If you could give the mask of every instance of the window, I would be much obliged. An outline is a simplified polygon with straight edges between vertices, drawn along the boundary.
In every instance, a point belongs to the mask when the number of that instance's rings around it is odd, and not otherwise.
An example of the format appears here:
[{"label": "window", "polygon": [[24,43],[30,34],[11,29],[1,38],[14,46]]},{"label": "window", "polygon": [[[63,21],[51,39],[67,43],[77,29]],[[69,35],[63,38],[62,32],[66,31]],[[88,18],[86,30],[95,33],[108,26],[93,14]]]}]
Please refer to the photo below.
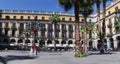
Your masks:
[{"label": "window", "polygon": [[23,16],[21,16],[20,19],[23,19]]},{"label": "window", "polygon": [[66,32],[62,32],[62,36],[63,38],[66,37]]},{"label": "window", "polygon": [[17,24],[13,23],[13,27],[16,27],[16,25]]},{"label": "window", "polygon": [[72,21],[72,18],[69,18],[69,21]]},{"label": "window", "polygon": [[45,24],[41,24],[41,29],[45,29]]},{"label": "window", "polygon": [[110,13],[112,12],[108,11],[108,15],[112,14]]},{"label": "window", "polygon": [[62,24],[62,30],[66,30],[66,25]]},{"label": "window", "polygon": [[73,30],[73,26],[71,25],[69,25],[69,30]]},{"label": "window", "polygon": [[37,20],[38,18],[36,15],[34,19]]},{"label": "window", "polygon": [[5,30],[5,35],[8,35],[8,30]]},{"label": "window", "polygon": [[28,16],[28,20],[30,20],[30,16]]},{"label": "window", "polygon": [[38,36],[38,32],[39,31],[35,32],[35,36]]},{"label": "window", "polygon": [[81,19],[82,23],[84,20],[85,19]]},{"label": "window", "polygon": [[58,39],[59,35],[59,32],[56,32],[55,34],[55,38],[56,36]]},{"label": "window", "polygon": [[16,16],[13,16],[13,19],[16,19]]},{"label": "window", "polygon": [[73,32],[69,32],[69,38],[73,38]]},{"label": "window", "polygon": [[55,26],[56,31],[57,30],[59,30],[59,25],[57,23]]},{"label": "window", "polygon": [[12,30],[12,36],[15,36],[15,30]]},{"label": "window", "polygon": [[0,13],[0,19],[2,19],[2,15]]},{"label": "window", "polygon": [[51,30],[52,30],[52,24],[48,24],[48,29]]},{"label": "window", "polygon": [[42,17],[42,20],[46,19],[44,18],[46,17]]},{"label": "window", "polygon": [[24,23],[20,23],[20,28],[24,29]]},{"label": "window", "polygon": [[45,31],[41,31],[41,36],[44,37],[45,37]]},{"label": "window", "polygon": [[118,9],[118,5],[116,8],[115,6],[115,11],[119,10]]},{"label": "window", "polygon": [[9,24],[7,23],[5,23],[5,27],[8,27]]},{"label": "window", "polygon": [[91,19],[88,20],[91,22]]},{"label": "window", "polygon": [[62,21],[65,21],[65,18],[62,18]]},{"label": "window", "polygon": [[52,37],[52,32],[48,32],[48,37]]},{"label": "window", "polygon": [[10,19],[10,17],[8,16],[6,16],[6,19]]}]

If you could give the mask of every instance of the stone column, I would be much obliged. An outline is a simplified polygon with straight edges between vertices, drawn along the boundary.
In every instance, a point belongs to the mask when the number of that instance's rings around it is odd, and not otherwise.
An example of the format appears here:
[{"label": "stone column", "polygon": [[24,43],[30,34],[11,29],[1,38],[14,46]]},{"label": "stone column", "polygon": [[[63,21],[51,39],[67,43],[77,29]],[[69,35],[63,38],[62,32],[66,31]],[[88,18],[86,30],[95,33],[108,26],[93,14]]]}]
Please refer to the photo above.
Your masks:
[{"label": "stone column", "polygon": [[12,29],[11,28],[13,23],[8,23],[8,26],[10,30],[8,30],[8,36],[11,36],[12,34]]},{"label": "stone column", "polygon": [[73,25],[73,38],[75,38],[75,25]]},{"label": "stone column", "polygon": [[110,46],[111,43],[109,39],[107,39],[107,49],[108,49],[112,48]]},{"label": "stone column", "polygon": [[45,24],[45,30],[46,28],[45,35],[46,39],[47,37],[48,29],[47,31],[48,24]]},{"label": "stone column", "polygon": [[69,38],[69,25],[66,25],[66,31],[67,29],[66,34],[66,38]]},{"label": "stone column", "polygon": [[63,38],[61,37],[62,35],[62,25],[60,23],[59,28],[60,26],[59,38]]},{"label": "stone column", "polygon": [[116,38],[116,37],[113,38],[114,42],[114,48],[117,48],[118,46],[118,42],[119,42]]},{"label": "stone column", "polygon": [[15,34],[18,38],[19,34],[19,23],[17,21],[16,26],[17,29]]}]

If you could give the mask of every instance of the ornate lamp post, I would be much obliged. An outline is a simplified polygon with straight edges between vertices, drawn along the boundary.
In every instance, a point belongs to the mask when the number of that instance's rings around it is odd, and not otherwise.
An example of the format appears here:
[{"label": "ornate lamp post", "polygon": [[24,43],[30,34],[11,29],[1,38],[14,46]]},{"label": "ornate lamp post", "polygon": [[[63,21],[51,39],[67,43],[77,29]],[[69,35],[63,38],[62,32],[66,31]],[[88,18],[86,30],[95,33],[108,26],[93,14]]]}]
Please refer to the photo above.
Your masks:
[{"label": "ornate lamp post", "polygon": [[[34,16],[34,20],[35,21],[31,22],[30,27],[30,31],[32,32],[33,38],[32,46],[37,45],[35,44],[38,39],[38,34],[36,33],[40,30],[40,26],[38,22],[37,21],[37,16]],[[35,52],[36,54],[37,56],[37,48]]]},{"label": "ornate lamp post", "polygon": [[33,43],[31,44],[35,44],[35,40],[39,38],[37,38],[38,36],[37,32],[40,30],[40,27],[38,23],[37,22],[37,16],[35,16],[34,22],[31,22],[31,26],[30,31],[32,32],[33,36]]}]

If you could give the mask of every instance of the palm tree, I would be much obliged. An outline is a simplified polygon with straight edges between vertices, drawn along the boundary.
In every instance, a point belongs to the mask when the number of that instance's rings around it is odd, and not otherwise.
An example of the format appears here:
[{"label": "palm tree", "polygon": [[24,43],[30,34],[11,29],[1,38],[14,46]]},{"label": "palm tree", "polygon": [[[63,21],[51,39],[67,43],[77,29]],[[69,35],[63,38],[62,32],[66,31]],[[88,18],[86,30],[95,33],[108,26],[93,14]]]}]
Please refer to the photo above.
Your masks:
[{"label": "palm tree", "polygon": [[91,13],[92,15],[93,9],[93,1],[89,0],[85,0],[80,3],[83,3],[80,8],[81,14],[83,15],[84,19],[84,31],[85,29],[83,38],[84,42],[83,40],[84,44],[84,51],[86,54],[87,48],[87,34],[86,33],[87,29],[86,31],[87,27],[87,18]]},{"label": "palm tree", "polygon": [[[92,23],[90,19],[90,21],[91,22],[87,23],[87,29],[89,36],[89,45],[91,41],[92,43],[92,34],[94,34],[95,30],[94,26],[95,24],[96,23]],[[90,45],[89,48],[90,49],[94,48]]]},{"label": "palm tree", "polygon": [[92,33],[94,33],[95,32],[94,27],[94,23],[90,23],[92,22],[88,23],[87,24],[87,29],[89,32],[89,39],[93,38],[92,37]]},{"label": "palm tree", "polygon": [[[103,47],[105,45],[103,45],[104,43],[103,42],[106,34],[105,27],[106,24],[105,23],[106,11],[106,5],[107,1],[113,1],[111,0],[102,0],[103,11],[102,15],[103,13],[103,19],[102,26],[103,24],[102,28],[101,41],[101,42],[103,46],[102,46],[101,45],[101,49],[105,48]],[[103,51],[104,51],[104,50],[103,49]],[[102,53],[102,52],[101,51],[101,53]]]},{"label": "palm tree", "polygon": [[76,39],[75,44],[75,58],[80,50],[81,51],[80,47],[81,47],[80,40],[79,36],[80,38],[79,27],[79,15],[80,11],[79,10],[81,2],[80,4],[80,1],[82,0],[59,0],[59,4],[63,7],[65,11],[67,11],[71,9],[73,8],[71,7],[74,7],[75,21],[75,41]]},{"label": "palm tree", "polygon": [[97,13],[98,19],[97,18],[98,24],[98,28],[100,39],[101,48],[100,52],[101,54],[104,50],[102,48],[103,46],[102,41],[103,43],[102,38],[101,28],[100,17],[100,5],[102,0],[94,0],[94,2],[96,5],[97,9]]},{"label": "palm tree", "polygon": [[103,4],[102,3],[103,9],[103,21],[102,25],[103,25],[102,29],[103,33],[102,34],[102,38],[104,39],[106,31],[105,33],[105,23],[106,11],[106,4],[107,0],[102,0]]},{"label": "palm tree", "polygon": [[120,30],[119,26],[120,28],[120,18],[118,18],[118,20],[114,22],[114,26],[116,33]]},{"label": "palm tree", "polygon": [[60,23],[60,16],[59,15],[55,13],[55,14],[52,15],[49,20],[50,20],[54,27],[54,37],[53,35],[54,43],[54,51],[56,51],[56,45],[55,36],[56,30],[56,26],[58,23],[59,21]]}]

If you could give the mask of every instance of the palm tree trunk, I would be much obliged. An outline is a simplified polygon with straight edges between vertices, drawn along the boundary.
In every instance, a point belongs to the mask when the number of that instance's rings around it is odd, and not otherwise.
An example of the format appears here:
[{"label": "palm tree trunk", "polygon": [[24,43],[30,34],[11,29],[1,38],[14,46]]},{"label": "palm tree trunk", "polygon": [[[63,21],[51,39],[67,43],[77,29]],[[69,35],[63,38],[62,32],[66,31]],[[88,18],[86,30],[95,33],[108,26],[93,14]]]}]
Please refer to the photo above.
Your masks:
[{"label": "palm tree trunk", "polygon": [[106,31],[105,30],[106,26],[105,28],[105,22],[106,10],[106,3],[107,2],[103,1],[103,21],[102,26],[103,24],[102,28],[101,41],[101,49],[100,53],[104,53],[104,40]]},{"label": "palm tree trunk", "polygon": [[87,29],[86,31],[87,26],[86,28],[87,23],[86,25],[87,21],[86,19],[88,18],[85,16],[84,17],[84,34],[83,38],[84,42],[83,40],[84,44],[84,49],[83,47],[85,55],[87,52],[87,35],[86,33]]},{"label": "palm tree trunk", "polygon": [[[90,31],[89,29],[89,39],[93,38],[92,37],[92,26]],[[91,25],[91,20],[90,23]]]},{"label": "palm tree trunk", "polygon": [[82,50],[81,49],[80,46],[81,48],[80,39],[80,35],[79,30],[80,32],[79,25],[79,7],[78,0],[74,0],[74,8],[75,20],[75,41],[76,39],[75,44],[75,57],[76,57],[78,52]]},{"label": "palm tree trunk", "polygon": [[102,23],[103,27],[102,26],[103,31],[102,29],[103,33],[102,37],[103,39],[106,32],[105,29],[106,28],[105,26],[105,22],[106,10],[106,2],[103,2],[103,25]]},{"label": "palm tree trunk", "polygon": [[89,34],[89,39],[93,38],[92,37],[92,31],[90,29]]},{"label": "palm tree trunk", "polygon": [[56,43],[55,39],[56,27],[55,29],[56,25],[57,24],[53,24],[54,26],[54,32],[53,30],[54,34],[53,36],[54,44],[54,51],[56,51]]},{"label": "palm tree trunk", "polygon": [[103,46],[102,41],[103,43],[102,38],[101,29],[100,16],[100,2],[97,2],[96,5],[97,5],[97,9],[98,19],[98,28],[100,39],[101,48],[100,46],[101,49],[100,50],[100,53],[103,52]]}]

